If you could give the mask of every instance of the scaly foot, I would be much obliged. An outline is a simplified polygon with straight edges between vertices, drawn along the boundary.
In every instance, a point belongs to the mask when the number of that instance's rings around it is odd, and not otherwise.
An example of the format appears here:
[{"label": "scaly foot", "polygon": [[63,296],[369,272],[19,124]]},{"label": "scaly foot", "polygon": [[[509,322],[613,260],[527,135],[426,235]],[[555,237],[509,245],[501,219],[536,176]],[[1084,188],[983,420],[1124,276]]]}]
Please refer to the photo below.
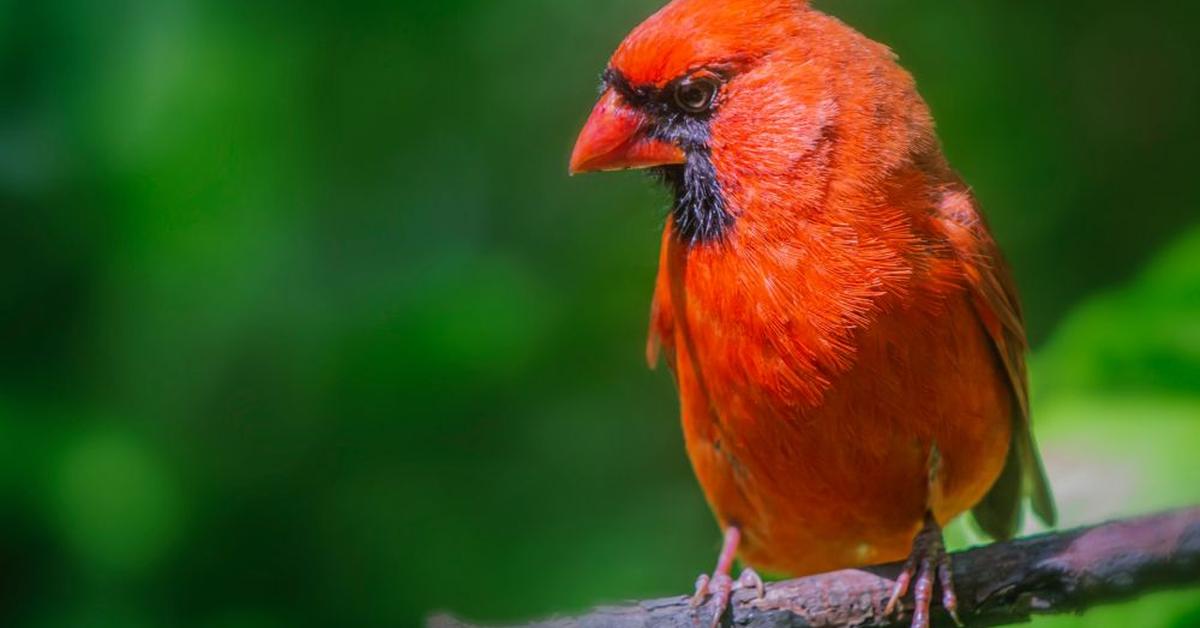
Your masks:
[{"label": "scaly foot", "polygon": [[758,599],[765,595],[764,582],[753,569],[746,568],[735,582],[730,576],[740,537],[740,530],[736,527],[732,526],[727,529],[722,550],[719,556],[716,568],[712,576],[703,574],[697,579],[695,592],[691,600],[692,607],[700,607],[711,594],[714,601],[713,617],[710,626],[714,628],[720,625],[721,619],[729,608],[732,594],[735,590],[746,588],[755,588]]},{"label": "scaly foot", "polygon": [[954,590],[950,558],[945,549],[942,534],[942,530],[931,513],[927,513],[924,527],[914,539],[912,552],[897,579],[890,599],[884,611],[884,615],[891,615],[896,609],[900,600],[906,595],[915,577],[914,596],[914,607],[912,621],[912,628],[930,628],[930,609],[935,579],[940,583],[942,590],[942,604],[958,626],[962,626],[957,613],[957,598]]}]

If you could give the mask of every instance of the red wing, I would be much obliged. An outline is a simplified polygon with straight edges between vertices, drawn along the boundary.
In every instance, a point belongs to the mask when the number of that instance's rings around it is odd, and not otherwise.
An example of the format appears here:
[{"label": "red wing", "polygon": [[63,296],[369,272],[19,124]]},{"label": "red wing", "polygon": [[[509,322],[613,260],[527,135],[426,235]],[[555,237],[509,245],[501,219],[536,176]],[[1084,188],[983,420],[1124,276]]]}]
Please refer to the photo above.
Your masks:
[{"label": "red wing", "polygon": [[669,307],[669,302],[664,298],[660,289],[656,289],[651,308],[650,323],[646,348],[646,356],[647,362],[651,369],[656,369],[660,358],[664,353],[669,366],[674,369],[675,358],[674,351],[674,328],[673,319]]},{"label": "red wing", "polygon": [[1048,525],[1054,525],[1056,518],[1054,502],[1041,460],[1031,433],[1026,356],[1028,348],[1019,300],[1011,273],[998,247],[992,238],[971,194],[963,188],[945,193],[939,212],[940,224],[958,254],[972,291],[975,308],[996,349],[997,356],[1007,374],[1015,404],[1013,441],[1006,468],[989,494],[974,510],[975,517],[988,533],[1001,539],[1010,536],[1018,526],[1021,497],[1025,492],[1031,496],[1034,513]]},{"label": "red wing", "polygon": [[682,290],[681,278],[672,279],[672,268],[677,273],[682,272],[682,265],[678,263],[672,264],[670,256],[680,254],[672,239],[669,222],[663,234],[656,285],[650,313],[650,323],[646,351],[647,362],[651,369],[656,369],[660,355],[664,355],[671,369],[675,370],[675,325],[672,295],[673,290]]}]

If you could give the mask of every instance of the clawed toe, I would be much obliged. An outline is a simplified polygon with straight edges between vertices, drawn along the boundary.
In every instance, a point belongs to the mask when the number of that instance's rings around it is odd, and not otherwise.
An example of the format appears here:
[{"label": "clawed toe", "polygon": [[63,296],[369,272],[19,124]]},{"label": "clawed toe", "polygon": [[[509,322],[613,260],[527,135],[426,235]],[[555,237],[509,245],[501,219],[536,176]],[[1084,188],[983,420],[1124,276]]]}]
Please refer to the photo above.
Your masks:
[{"label": "clawed toe", "polygon": [[713,628],[719,626],[721,619],[730,606],[730,602],[736,583],[727,575],[718,573],[710,577],[702,574],[697,580],[696,590],[690,602],[691,606],[697,608],[703,605],[705,601],[710,595],[713,599],[712,620],[710,624]]},{"label": "clawed toe", "polygon": [[962,626],[958,613],[957,598],[954,589],[950,559],[945,550],[940,527],[931,515],[927,515],[925,526],[914,541],[912,553],[898,576],[889,601],[884,610],[884,615],[891,615],[899,608],[901,600],[912,585],[914,602],[912,628],[928,628],[931,622],[930,617],[931,602],[935,581],[941,586],[943,606],[958,626]]},{"label": "clawed toe", "polygon": [[736,581],[731,579],[730,575],[740,538],[740,532],[734,525],[727,529],[724,543],[713,575],[702,574],[696,579],[695,590],[689,604],[694,608],[701,607],[710,595],[713,599],[713,611],[711,625],[714,628],[720,625],[721,620],[729,608],[733,591],[741,589],[753,589],[760,600],[765,594],[765,586],[760,576],[751,569],[745,569]]},{"label": "clawed toe", "polygon": [[696,579],[695,591],[690,601],[691,607],[698,607],[702,605],[709,595],[710,589],[710,577],[706,574],[702,574]]},{"label": "clawed toe", "polygon": [[763,599],[765,596],[765,586],[764,582],[757,572],[750,568],[746,568],[738,578],[736,589],[753,589],[755,592],[755,599]]},{"label": "clawed toe", "polygon": [[713,613],[711,627],[719,626],[721,620],[730,607],[733,592],[744,589],[754,590],[758,600],[765,596],[765,584],[759,575],[752,569],[746,568],[735,582],[727,575],[718,573],[711,577],[705,573],[699,576],[696,582],[696,590],[690,601],[690,605],[694,608],[702,606],[709,596],[713,597]]}]

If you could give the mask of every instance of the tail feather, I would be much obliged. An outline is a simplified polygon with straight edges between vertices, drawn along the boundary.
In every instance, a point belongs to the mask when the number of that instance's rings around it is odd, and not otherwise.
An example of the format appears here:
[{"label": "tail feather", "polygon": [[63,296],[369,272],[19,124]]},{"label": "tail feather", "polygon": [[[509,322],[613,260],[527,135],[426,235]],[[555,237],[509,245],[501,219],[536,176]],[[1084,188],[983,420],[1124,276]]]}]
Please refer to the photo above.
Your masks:
[{"label": "tail feather", "polygon": [[1024,430],[1024,444],[1021,448],[1024,459],[1023,466],[1026,476],[1026,487],[1031,497],[1033,511],[1044,524],[1051,527],[1055,526],[1057,522],[1057,514],[1054,499],[1038,449],[1032,435],[1028,430]]},{"label": "tail feather", "polygon": [[1053,496],[1033,437],[1028,431],[1019,429],[1015,433],[1001,474],[987,494],[972,510],[973,517],[984,532],[996,540],[1008,540],[1020,530],[1022,523],[1022,502],[1026,494],[1030,495],[1033,511],[1044,524],[1053,527],[1058,520]]},{"label": "tail feather", "polygon": [[1006,540],[1012,537],[1021,526],[1022,512],[1021,508],[1023,479],[1020,449],[1015,438],[1010,447],[1004,467],[1000,475],[987,494],[972,510],[973,517],[983,531],[989,536],[997,540]]}]

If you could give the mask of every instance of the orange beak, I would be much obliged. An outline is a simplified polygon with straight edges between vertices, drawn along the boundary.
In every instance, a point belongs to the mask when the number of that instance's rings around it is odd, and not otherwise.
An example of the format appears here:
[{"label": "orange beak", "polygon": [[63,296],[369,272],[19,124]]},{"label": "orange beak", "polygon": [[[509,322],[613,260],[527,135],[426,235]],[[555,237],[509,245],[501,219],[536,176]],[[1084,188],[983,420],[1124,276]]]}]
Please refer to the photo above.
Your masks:
[{"label": "orange beak", "polygon": [[650,127],[650,121],[645,114],[627,105],[614,90],[608,89],[600,98],[579,136],[571,158],[570,171],[571,175],[588,172],[646,168],[655,166],[686,163],[686,156],[682,149],[668,142],[651,138],[646,135]]}]

